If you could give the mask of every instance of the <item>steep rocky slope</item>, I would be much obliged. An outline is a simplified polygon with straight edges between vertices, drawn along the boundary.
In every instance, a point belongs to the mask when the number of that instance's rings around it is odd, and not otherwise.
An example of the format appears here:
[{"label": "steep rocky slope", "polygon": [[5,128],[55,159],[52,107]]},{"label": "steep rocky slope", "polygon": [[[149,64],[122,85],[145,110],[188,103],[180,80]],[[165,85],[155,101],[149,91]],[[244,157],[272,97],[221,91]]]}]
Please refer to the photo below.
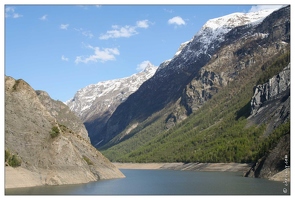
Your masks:
[{"label": "steep rocky slope", "polygon": [[255,26],[248,25],[235,28],[228,32],[225,37],[225,40],[221,49],[216,54],[212,56],[210,62],[200,70],[197,75],[187,86],[182,97],[182,105],[184,105],[189,113],[198,109],[208,100],[221,89],[232,82],[236,82],[236,78],[242,79],[248,77],[238,77],[244,71],[248,71],[247,76],[253,77],[257,66],[262,66],[273,58],[289,50],[290,34],[289,30],[290,25],[288,9],[282,9],[284,10],[274,12],[263,21]]},{"label": "steep rocky slope", "polygon": [[[251,114],[248,118],[251,124],[268,124],[265,133],[265,138],[274,131],[274,130],[290,120],[290,64],[284,68],[282,72],[273,77],[266,83],[259,85],[255,86],[254,94],[251,100]],[[279,138],[278,142],[272,145],[271,151],[267,152],[264,156],[257,161],[245,175],[246,176],[268,178],[270,178],[277,173],[290,167],[290,126],[289,129],[286,129],[285,134]],[[285,177],[287,177],[289,182],[289,174]]]},{"label": "steep rocky slope", "polygon": [[248,119],[251,123],[258,124],[268,124],[265,135],[268,135],[281,124],[287,122],[290,118],[290,83],[291,85],[290,79],[291,75],[290,74],[290,64],[282,70],[280,73],[271,78],[268,82],[254,87],[254,94],[251,100],[251,114]]},{"label": "steep rocky slope", "polygon": [[[210,61],[202,67],[184,88],[176,101],[167,105],[159,111],[153,113],[144,120],[135,119],[128,124],[127,128],[111,139],[108,143],[101,147],[102,153],[113,161],[120,162],[209,162],[230,162],[255,163],[259,161],[257,174],[265,159],[266,166],[259,177],[263,177],[262,174],[275,173],[282,169],[282,160],[285,153],[288,157],[288,139],[290,111],[289,100],[290,93],[288,89],[289,83],[289,68],[284,69],[290,62],[290,7],[286,7],[272,13],[259,23],[254,26],[243,26],[234,28],[224,36],[224,42],[220,44],[220,49],[211,55]],[[270,91],[282,91],[278,98],[274,96],[270,98],[255,92],[256,88],[270,88]],[[253,94],[255,94],[255,102],[268,107],[255,107]],[[257,95],[263,99],[269,99],[270,101],[258,101]],[[129,117],[130,111],[125,110],[125,118]],[[253,107],[258,108],[257,112],[251,109],[251,98]],[[271,87],[263,84],[267,82],[271,83]],[[170,77],[173,81],[176,77]],[[273,92],[265,92],[269,94]],[[152,79],[156,78],[157,74]],[[136,93],[140,92],[141,88]]]},{"label": "steep rocky slope", "polygon": [[[124,140],[124,135],[130,137],[137,133],[127,134],[145,121],[150,119],[152,115],[159,113],[166,115],[166,128],[171,128],[188,117],[192,113],[202,107],[204,103],[210,99],[223,88],[227,87],[231,82],[235,82],[239,79],[248,79],[244,76],[254,77],[259,67],[273,58],[288,51],[290,39],[290,8],[286,7],[278,11],[273,12],[269,10],[256,13],[237,13],[215,19],[209,20],[193,38],[193,39],[181,47],[181,51],[171,60],[161,64],[154,76],[142,84],[140,88],[118,107],[102,130],[103,140],[98,147],[108,144],[107,147]],[[246,75],[242,75],[244,71],[248,71]]]},{"label": "steep rocky slope", "polygon": [[99,135],[103,126],[118,106],[120,104],[126,100],[130,94],[134,93],[139,87],[142,83],[152,77],[156,71],[157,67],[153,66],[151,63],[147,63],[147,65],[144,70],[136,74],[134,74],[129,77],[118,79],[100,82],[96,84],[92,84],[85,87],[79,90],[72,99],[64,103],[69,106],[69,107],[83,122],[89,134],[92,144],[96,144],[103,139],[101,135]]},{"label": "steep rocky slope", "polygon": [[[106,179],[124,177],[124,175],[90,144],[86,129],[80,120],[61,102],[55,101],[50,98],[46,92],[38,91],[33,90],[28,83],[23,80],[16,80],[11,77],[5,76],[5,152],[7,169],[5,174],[6,180],[5,187],[16,187],[32,185],[51,185],[84,183],[101,179]],[[24,185],[21,178],[26,175],[30,179],[25,181],[29,183]],[[9,170],[11,166],[19,166],[14,170]]]},{"label": "steep rocky slope", "polygon": [[64,125],[67,127],[71,127],[71,130],[82,137],[86,140],[90,142],[90,139],[89,139],[87,130],[86,130],[84,125],[82,124],[80,119],[70,111],[68,107],[62,103],[62,102],[51,99],[47,92],[38,90],[37,89],[36,93],[38,97],[41,102],[53,117],[56,119],[57,123]]}]

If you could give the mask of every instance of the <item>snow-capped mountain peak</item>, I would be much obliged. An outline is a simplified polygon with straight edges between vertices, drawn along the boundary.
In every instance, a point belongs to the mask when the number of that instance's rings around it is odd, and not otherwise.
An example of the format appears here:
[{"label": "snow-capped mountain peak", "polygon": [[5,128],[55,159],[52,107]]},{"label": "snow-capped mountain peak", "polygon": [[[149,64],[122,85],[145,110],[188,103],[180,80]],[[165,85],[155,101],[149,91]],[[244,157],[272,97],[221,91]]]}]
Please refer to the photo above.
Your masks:
[{"label": "snow-capped mountain peak", "polygon": [[142,72],[149,73],[154,73],[154,70],[157,68],[153,65],[151,64],[153,63],[147,62],[146,66],[142,71]]},{"label": "snow-capped mountain peak", "polygon": [[[252,26],[260,23],[263,19],[269,15],[274,11],[278,9],[274,7],[263,10],[260,10],[255,12],[241,13],[234,13],[220,17],[208,20],[192,39],[186,42],[182,43],[172,59],[164,61],[158,68],[157,72],[161,71],[168,66],[170,62],[172,62],[171,66],[175,67],[172,61],[180,59],[183,61],[178,61],[179,63],[183,63],[190,57],[194,55],[209,54],[207,55],[211,56],[207,51],[211,49],[217,47],[220,43],[224,41],[224,36],[235,27],[246,25]],[[195,46],[199,46],[200,48],[194,50]]]},{"label": "snow-capped mountain peak", "polygon": [[256,11],[257,12],[239,13],[239,12],[212,19],[208,20],[203,27],[202,26],[201,32],[208,28],[213,29],[211,30],[222,29],[231,29],[235,27],[245,25],[251,23],[257,23],[261,22],[264,18],[277,9],[275,8],[271,9],[268,9]]},{"label": "snow-capped mountain peak", "polygon": [[181,44],[176,53],[175,52],[175,56],[179,55],[184,48],[188,43],[192,41],[192,39],[190,40],[185,42]]},{"label": "snow-capped mountain peak", "polygon": [[198,33],[197,33],[195,37],[198,37],[200,42],[204,43],[204,50],[208,50],[205,48],[212,42],[216,40],[220,41],[219,42],[223,41],[224,35],[234,28],[239,26],[248,25],[254,25],[259,23],[267,16],[272,13],[275,9],[268,9],[266,10],[261,10],[256,12],[242,13],[234,13],[217,18],[212,19],[208,20]]},{"label": "snow-capped mountain peak", "polygon": [[128,77],[118,79],[110,80],[99,82],[95,84],[91,84],[77,91],[77,92],[73,98],[63,103],[65,103],[73,111],[84,121],[91,117],[92,115],[96,115],[109,109],[112,111],[122,102],[126,100],[128,96],[137,90],[143,82],[152,77],[156,71],[157,67],[148,62],[145,68],[140,72],[132,75]]}]

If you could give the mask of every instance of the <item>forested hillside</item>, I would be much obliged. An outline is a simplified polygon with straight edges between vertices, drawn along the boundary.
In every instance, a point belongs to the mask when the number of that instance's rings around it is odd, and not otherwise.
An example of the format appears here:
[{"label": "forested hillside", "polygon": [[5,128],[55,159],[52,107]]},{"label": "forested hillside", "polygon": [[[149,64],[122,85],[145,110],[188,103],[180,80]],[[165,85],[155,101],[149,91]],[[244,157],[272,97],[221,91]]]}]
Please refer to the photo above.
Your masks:
[{"label": "forested hillside", "polygon": [[[229,85],[217,94],[202,107],[185,120],[174,127],[168,130],[165,127],[166,122],[164,117],[160,117],[163,111],[156,114],[140,127],[138,127],[131,132],[126,140],[112,147],[102,151],[105,155],[113,161],[126,162],[254,162],[275,147],[281,136],[290,133],[290,122],[283,124],[267,137],[264,134],[266,128],[266,124],[250,125],[248,118],[251,112],[250,100],[253,95],[253,86],[266,76],[266,71],[270,77],[272,71],[276,72],[283,69],[290,60],[290,54],[286,53],[276,59],[266,67],[260,68],[252,74],[253,78],[238,79],[232,84]],[[245,71],[240,76],[249,77],[249,73]],[[133,137],[130,136],[135,133]]]},{"label": "forested hillside", "polygon": [[[271,150],[275,148],[281,139],[290,133],[290,68],[286,68],[290,62],[290,7],[285,7],[269,15],[259,24],[253,26],[247,25],[234,28],[224,36],[224,41],[218,44],[220,48],[212,52],[210,59],[203,67],[199,68],[199,57],[195,63],[186,65],[175,61],[179,68],[171,64],[163,68],[180,69],[183,65],[187,67],[182,72],[174,74],[167,78],[171,82],[180,80],[178,76],[191,70],[192,74],[183,81],[184,86],[179,86],[175,94],[168,88],[167,94],[173,96],[174,100],[167,103],[163,109],[157,110],[144,119],[134,117],[137,112],[139,116],[143,116],[136,107],[128,106],[134,104],[145,106],[153,103],[157,104],[164,94],[153,93],[145,94],[148,104],[139,95],[154,88],[152,84],[149,88],[149,83],[156,82],[157,74],[125,102],[121,104],[110,120],[106,127],[112,133],[122,125],[120,116],[125,116],[124,121],[129,120],[129,125],[115,135],[109,135],[110,140],[99,148],[111,161],[122,162],[251,162],[255,163],[262,157],[267,156]],[[268,86],[258,86],[267,82],[279,84],[270,91],[263,91],[268,95],[276,91],[271,98],[260,96],[265,99],[260,102],[258,107],[254,107],[253,96],[256,88],[272,88]],[[285,84],[285,90],[280,93],[280,81]],[[290,154],[287,147],[281,153]],[[188,47],[182,51],[194,51]],[[140,104],[134,100],[141,99]],[[281,73],[287,75],[283,79]],[[276,162],[282,162],[277,158]],[[154,95],[149,98],[148,95]]]}]

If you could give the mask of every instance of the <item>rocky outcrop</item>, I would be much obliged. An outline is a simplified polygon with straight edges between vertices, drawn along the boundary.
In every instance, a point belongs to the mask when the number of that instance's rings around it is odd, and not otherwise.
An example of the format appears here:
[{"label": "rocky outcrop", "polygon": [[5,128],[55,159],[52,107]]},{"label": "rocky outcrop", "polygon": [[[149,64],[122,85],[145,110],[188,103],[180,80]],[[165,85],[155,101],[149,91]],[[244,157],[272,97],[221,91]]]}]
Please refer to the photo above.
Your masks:
[{"label": "rocky outcrop", "polygon": [[255,86],[254,91],[255,91],[251,101],[251,108],[252,106],[251,115],[255,115],[260,111],[264,104],[266,102],[276,98],[278,95],[290,89],[290,63],[284,70],[277,75],[273,77],[266,83],[262,85],[259,85]]},{"label": "rocky outcrop", "polygon": [[281,176],[280,178],[276,178],[276,175],[289,168],[290,166],[290,134],[287,134],[282,137],[274,149],[267,155],[261,158],[246,172],[244,176],[249,177],[263,178],[272,179],[278,180],[284,182],[286,177],[288,180],[286,181],[290,182],[290,174],[285,174],[285,176]]},{"label": "rocky outcrop", "polygon": [[[47,93],[33,90],[28,83],[23,80],[16,80],[11,77],[5,77],[5,151],[6,155],[10,155],[19,161],[18,170],[6,170],[6,180],[5,187],[19,187],[31,185],[54,185],[84,183],[101,179],[119,178],[124,176],[115,166],[90,144],[85,127],[63,103],[52,100]],[[28,177],[28,185],[24,185],[22,180],[17,181],[22,177]],[[5,165],[12,165],[9,161]],[[19,171],[23,175],[18,175]],[[38,183],[34,183],[37,179]]]},{"label": "rocky outcrop", "polygon": [[[254,94],[251,100],[251,105],[252,109],[251,114],[248,119],[250,123],[259,124],[257,125],[265,124],[267,125],[265,133],[265,137],[269,136],[278,126],[290,120],[290,64],[284,68],[282,72],[277,75],[273,77],[265,84],[259,85],[254,88]],[[268,178],[270,179],[278,173],[286,169],[286,165],[288,168],[290,164],[286,164],[286,158],[288,163],[290,159],[290,133],[287,133],[280,138],[276,146],[269,152],[264,156],[258,160],[252,168],[244,176],[251,177],[255,177]]]},{"label": "rocky outcrop", "polygon": [[46,108],[49,112],[56,120],[58,124],[61,124],[71,128],[71,130],[83,138],[90,142],[90,140],[88,136],[88,133],[80,119],[75,115],[73,115],[73,113],[64,103],[60,101],[56,101],[50,98],[50,97],[47,92],[38,90],[37,89],[36,93],[41,102]]},{"label": "rocky outcrop", "polygon": [[277,127],[290,119],[290,63],[284,70],[277,75],[271,78],[267,83],[260,85],[255,86],[254,90],[254,94],[251,100],[251,114],[248,119],[249,119],[250,123],[259,124],[263,124],[263,123],[267,124],[266,135],[268,135]]},{"label": "rocky outcrop", "polygon": [[226,77],[225,79],[223,76],[224,73],[219,74],[211,70],[210,71],[206,70],[206,67],[201,69],[197,77],[192,80],[186,87],[182,96],[182,100],[181,103],[186,107],[187,111],[187,115],[189,115],[193,112],[197,110],[207,101],[212,98],[212,96],[218,92],[220,88],[227,85]]}]

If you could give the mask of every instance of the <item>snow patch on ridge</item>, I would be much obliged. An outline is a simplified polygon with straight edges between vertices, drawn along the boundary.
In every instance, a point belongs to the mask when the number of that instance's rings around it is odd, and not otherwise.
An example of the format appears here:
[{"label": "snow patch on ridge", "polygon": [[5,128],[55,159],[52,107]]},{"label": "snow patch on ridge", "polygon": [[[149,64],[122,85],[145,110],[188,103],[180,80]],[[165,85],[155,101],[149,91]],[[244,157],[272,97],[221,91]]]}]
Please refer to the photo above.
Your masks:
[{"label": "snow patch on ridge", "polygon": [[[157,73],[168,66],[174,59],[181,58],[186,61],[190,56],[194,55],[194,57],[202,54],[206,54],[210,57],[212,56],[208,52],[209,48],[216,48],[220,43],[224,41],[224,36],[235,27],[246,25],[250,26],[254,26],[260,23],[269,15],[274,11],[279,8],[272,8],[270,9],[260,10],[256,12],[242,13],[234,13],[217,18],[212,19],[208,20],[192,39],[186,42],[182,43],[172,59],[164,61],[158,68]],[[196,43],[200,43],[200,49],[197,50],[192,48]],[[183,64],[179,64],[176,68],[181,68]],[[262,37],[266,37],[269,35],[259,35]],[[165,73],[162,73],[161,76],[165,76]],[[212,44],[216,43],[216,45]]]},{"label": "snow patch on ridge", "polygon": [[147,66],[140,72],[124,78],[105,81],[99,82],[95,84],[91,84],[77,91],[77,92],[73,98],[63,103],[69,106],[70,110],[74,111],[79,117],[87,113],[91,108],[93,104],[97,99],[101,99],[100,103],[104,105],[108,108],[112,106],[114,102],[119,99],[122,101],[126,100],[127,97],[138,89],[142,83],[153,76],[157,68],[157,67],[152,65],[151,63],[147,63]]},{"label": "snow patch on ridge", "polygon": [[240,26],[247,25],[252,26],[261,23],[265,17],[272,13],[275,9],[268,9],[266,10],[261,10],[256,12],[244,13],[234,13],[221,17],[212,19],[206,22],[204,26],[201,29],[196,35],[195,37],[197,37],[199,41],[199,42],[203,43],[205,52],[207,51],[209,46],[212,42],[218,40],[216,41],[222,42],[224,39],[224,35],[234,28]]}]

